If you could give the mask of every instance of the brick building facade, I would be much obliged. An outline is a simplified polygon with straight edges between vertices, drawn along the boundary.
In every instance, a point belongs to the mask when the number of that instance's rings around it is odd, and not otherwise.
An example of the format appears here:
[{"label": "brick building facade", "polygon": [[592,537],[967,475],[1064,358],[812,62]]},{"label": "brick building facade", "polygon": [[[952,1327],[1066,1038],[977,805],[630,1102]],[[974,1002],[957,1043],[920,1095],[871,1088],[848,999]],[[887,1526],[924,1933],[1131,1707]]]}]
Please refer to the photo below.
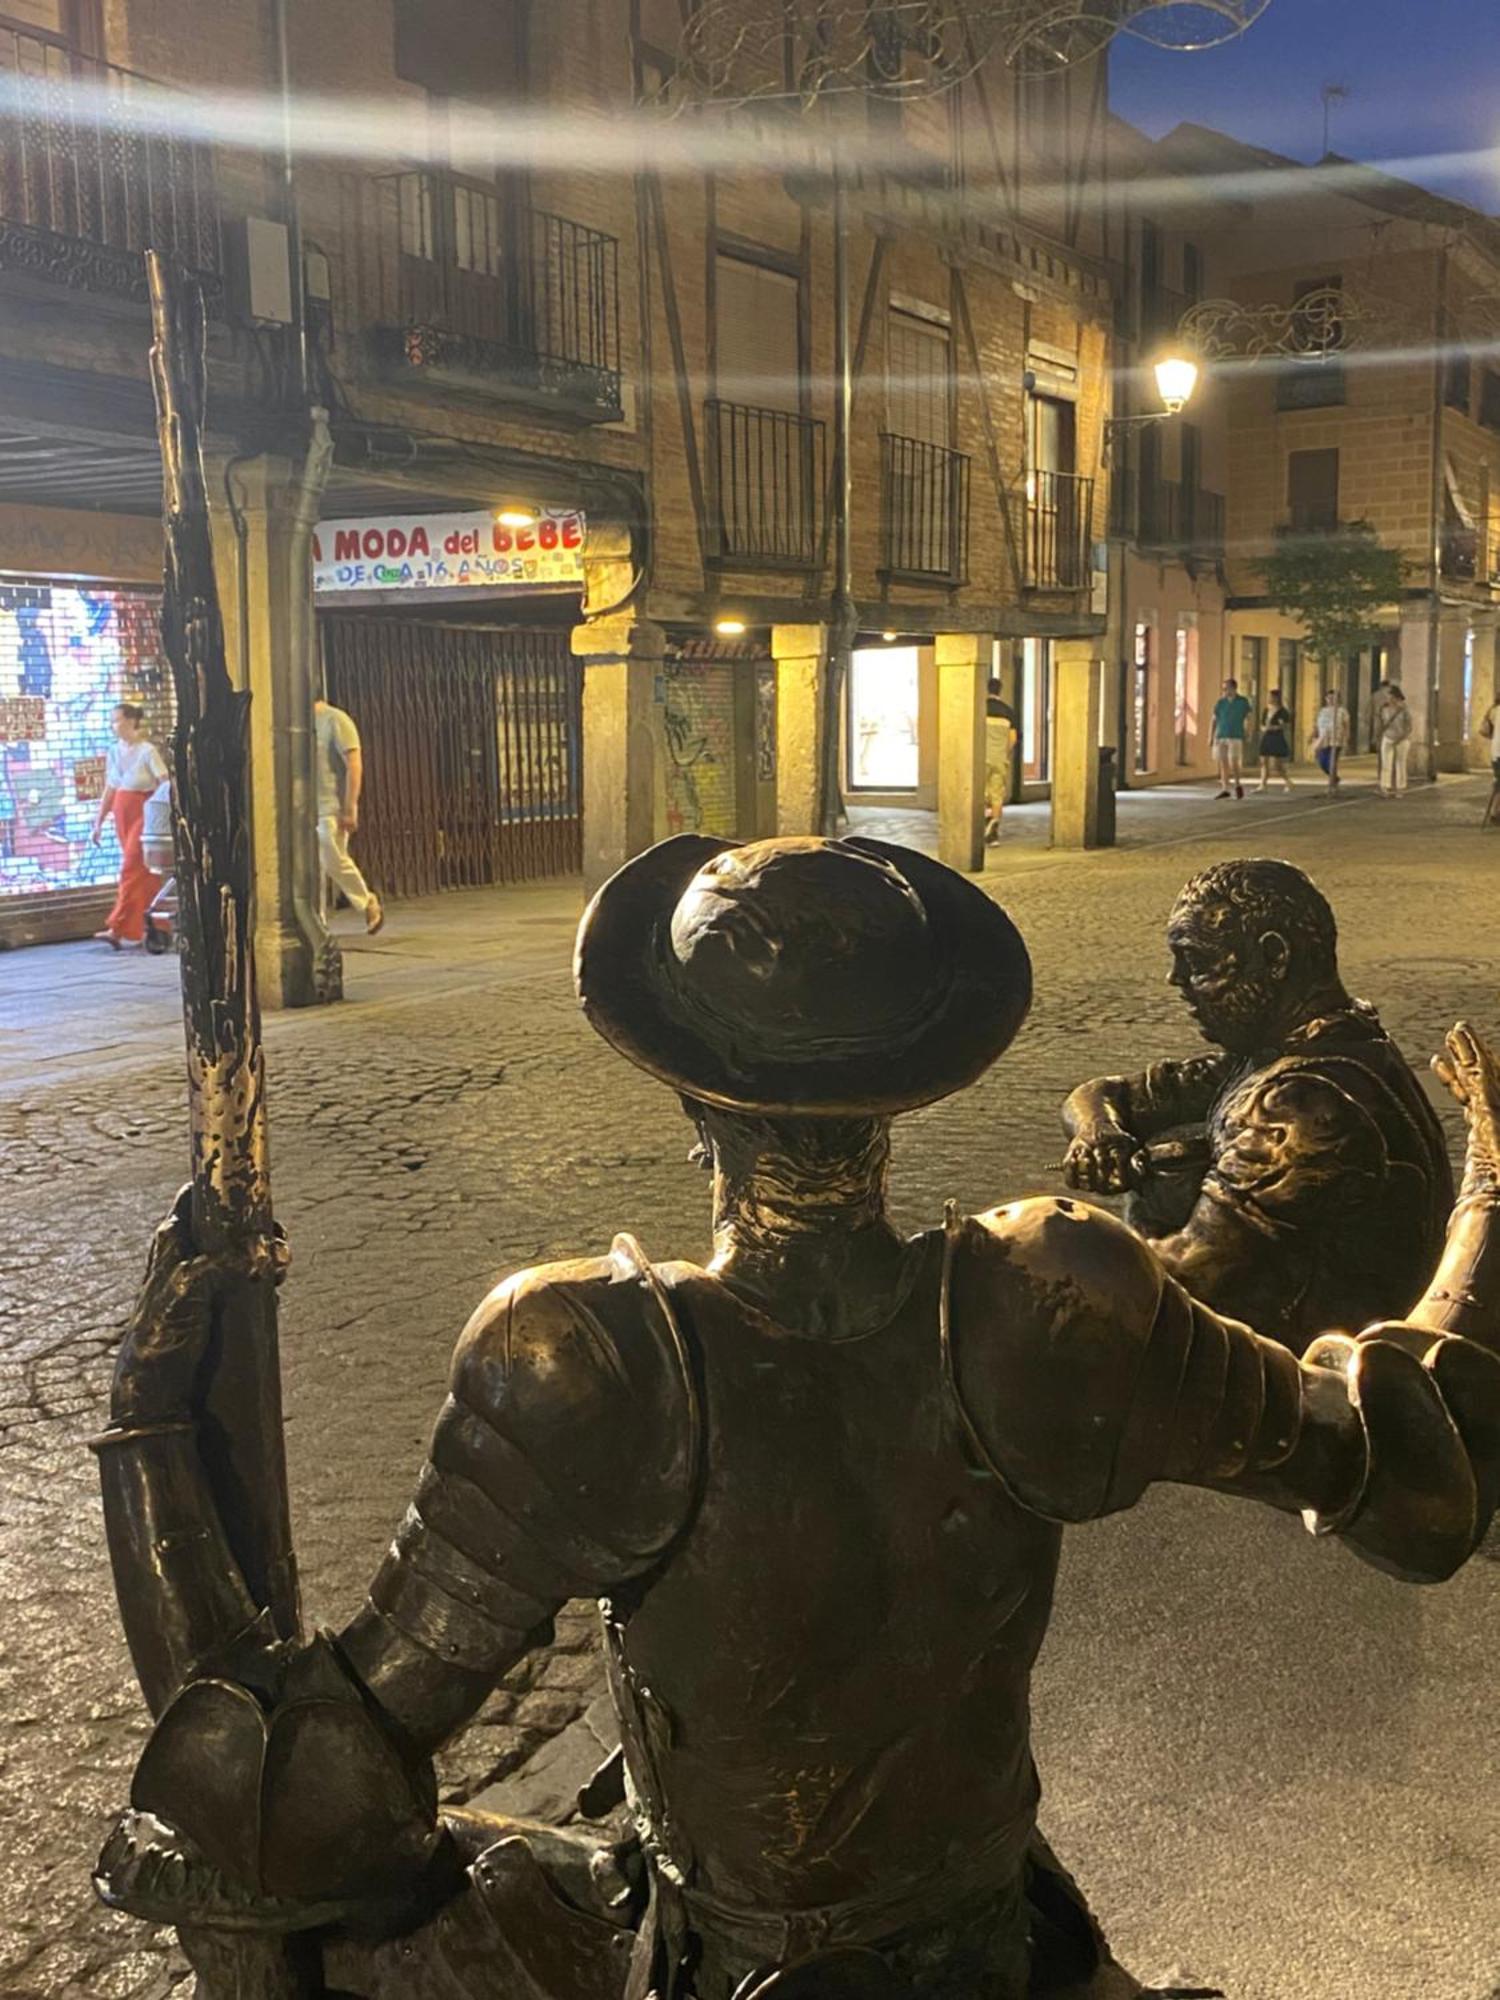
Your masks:
[{"label": "brick building facade", "polygon": [[[253,691],[263,976],[272,1001],[311,998],[320,970],[307,800],[307,703],[336,637],[337,696],[370,719],[366,857],[398,892],[580,864],[594,877],[655,834],[690,825],[743,833],[810,825],[835,591],[833,222],[825,144],[836,123],[845,163],[853,361],[850,543],[861,652],[896,643],[917,662],[925,794],[940,804],[950,858],[977,860],[983,785],[983,688],[998,673],[1024,717],[1023,777],[1053,785],[1060,838],[1090,839],[1100,723],[1112,307],[1104,209],[1106,108],[1103,60],[1031,80],[992,57],[950,90],[897,103],[858,95],[804,112],[671,106],[680,14],[661,0],[580,0],[496,13],[469,0],[352,0],[223,8],[192,0],[0,0],[0,67],[15,81],[1,164],[0,574],[55,594],[53,651],[110,596],[152,581],[158,494],[141,251],[162,246],[205,280],[209,312],[210,484],[232,668]],[[0,925],[10,939],[92,927],[103,887],[83,858],[88,766],[113,703],[163,667],[127,657],[100,625],[101,665],[85,716],[21,688],[20,637],[0,652],[8,810]],[[482,541],[507,510],[522,520],[478,582],[390,563],[320,567],[317,622],[309,605],[310,520],[389,548],[458,518]],[[534,554],[553,520],[578,524],[569,562]]]},{"label": "brick building facade", "polygon": [[[1145,196],[1134,204],[1135,228],[1152,228],[1159,242],[1196,236],[1189,264],[1202,283],[1167,301],[1162,324],[1215,300],[1205,330],[1220,351],[1208,368],[1207,392],[1191,413],[1204,433],[1194,459],[1221,468],[1227,504],[1217,575],[1224,608],[1215,649],[1202,643],[1196,725],[1180,763],[1188,771],[1205,768],[1212,693],[1229,672],[1258,704],[1278,684],[1295,717],[1293,748],[1303,757],[1325,684],[1335,685],[1351,714],[1354,750],[1370,748],[1377,685],[1387,677],[1401,680],[1413,712],[1413,775],[1488,762],[1489,746],[1476,732],[1496,695],[1500,578],[1495,494],[1500,476],[1500,374],[1492,360],[1500,290],[1500,232],[1491,218],[1365,167],[1332,156],[1312,168],[1190,125],[1137,155]],[[1258,565],[1284,534],[1310,535],[1351,520],[1366,520],[1407,565],[1404,593],[1382,611],[1380,641],[1356,657],[1322,666],[1304,658],[1300,628],[1269,601]],[[1135,569],[1127,573],[1122,624],[1134,631],[1154,586]],[[1170,659],[1158,669],[1158,705],[1171,705]],[[1313,325],[1299,301],[1336,301]]]}]

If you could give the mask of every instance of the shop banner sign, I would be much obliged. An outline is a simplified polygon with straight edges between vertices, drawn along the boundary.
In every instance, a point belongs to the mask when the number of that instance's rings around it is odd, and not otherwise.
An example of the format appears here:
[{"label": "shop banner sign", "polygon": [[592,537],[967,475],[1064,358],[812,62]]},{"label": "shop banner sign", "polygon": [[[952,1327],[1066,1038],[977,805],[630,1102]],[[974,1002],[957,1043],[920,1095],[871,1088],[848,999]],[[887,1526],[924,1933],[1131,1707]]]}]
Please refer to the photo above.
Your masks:
[{"label": "shop banner sign", "polygon": [[582,585],[585,518],[580,511],[546,509],[531,526],[505,527],[489,512],[449,513],[321,522],[314,533],[314,591],[319,594],[450,589],[503,589],[517,592]]}]

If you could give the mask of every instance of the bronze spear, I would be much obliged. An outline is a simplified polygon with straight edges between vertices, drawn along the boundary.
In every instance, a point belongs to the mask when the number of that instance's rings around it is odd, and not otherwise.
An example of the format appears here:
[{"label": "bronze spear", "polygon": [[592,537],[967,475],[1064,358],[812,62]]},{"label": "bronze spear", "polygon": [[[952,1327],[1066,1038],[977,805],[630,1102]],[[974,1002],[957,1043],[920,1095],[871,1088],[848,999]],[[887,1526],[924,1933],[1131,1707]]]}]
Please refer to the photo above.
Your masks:
[{"label": "bronze spear", "polygon": [[[227,669],[202,458],[206,365],[203,299],[200,285],[158,252],[147,259],[153,326],[151,362],[163,469],[165,556],[162,637],[176,692],[174,832],[191,1140],[192,1233],[199,1252],[220,1253],[268,1239],[272,1230],[264,1062],[253,955],[253,867],[247,749],[249,693],[233,688]],[[217,1507],[245,1583],[283,1638],[296,1636],[300,1618],[286,1474],[275,1287],[247,1282],[224,1293],[206,1360],[198,1441]]]}]

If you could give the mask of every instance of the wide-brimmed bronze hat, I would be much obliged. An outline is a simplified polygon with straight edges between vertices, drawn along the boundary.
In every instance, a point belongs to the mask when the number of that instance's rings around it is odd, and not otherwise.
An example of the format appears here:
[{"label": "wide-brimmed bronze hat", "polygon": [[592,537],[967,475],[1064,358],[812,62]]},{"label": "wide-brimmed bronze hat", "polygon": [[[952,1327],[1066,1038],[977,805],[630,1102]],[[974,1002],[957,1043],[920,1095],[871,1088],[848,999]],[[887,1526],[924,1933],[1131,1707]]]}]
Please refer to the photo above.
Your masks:
[{"label": "wide-brimmed bronze hat", "polygon": [[664,841],[625,865],[598,891],[579,926],[574,978],[586,1018],[611,1045],[640,1067],[695,1099],[722,1107],[766,1114],[837,1115],[902,1112],[939,1099],[974,1081],[1008,1046],[1028,1012],[1032,990],[1030,958],[1019,932],[998,905],[964,877],[916,852],[872,839],[783,838],[743,844],[686,833]]}]

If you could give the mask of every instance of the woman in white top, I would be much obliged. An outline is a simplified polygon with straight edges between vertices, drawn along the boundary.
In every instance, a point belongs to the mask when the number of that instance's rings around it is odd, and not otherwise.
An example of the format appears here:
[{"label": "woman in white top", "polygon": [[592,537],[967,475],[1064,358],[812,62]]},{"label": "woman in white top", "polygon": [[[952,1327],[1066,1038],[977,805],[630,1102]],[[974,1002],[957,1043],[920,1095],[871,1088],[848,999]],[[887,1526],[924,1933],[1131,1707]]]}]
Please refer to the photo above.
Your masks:
[{"label": "woman in white top", "polygon": [[104,929],[96,935],[117,951],[123,942],[143,942],[145,911],[160,885],[160,878],[147,867],[141,849],[142,824],[146,801],[168,774],[164,759],[142,731],[144,710],[134,703],[119,703],[113,714],[116,740],[107,755],[105,784],[92,833],[93,844],[98,845],[106,816],[112,812],[123,859],[115,901]]}]

